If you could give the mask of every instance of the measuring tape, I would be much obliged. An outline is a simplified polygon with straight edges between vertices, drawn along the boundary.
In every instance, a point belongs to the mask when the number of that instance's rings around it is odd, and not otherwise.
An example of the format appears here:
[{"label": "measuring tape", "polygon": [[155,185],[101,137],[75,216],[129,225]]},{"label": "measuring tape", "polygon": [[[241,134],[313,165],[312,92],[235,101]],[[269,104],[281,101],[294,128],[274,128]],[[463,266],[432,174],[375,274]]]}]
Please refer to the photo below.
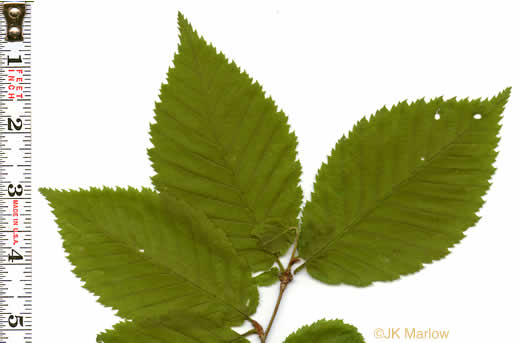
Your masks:
[{"label": "measuring tape", "polygon": [[0,343],[32,342],[32,253],[31,174],[31,45],[31,2],[20,2],[0,1],[1,6],[0,21]]}]

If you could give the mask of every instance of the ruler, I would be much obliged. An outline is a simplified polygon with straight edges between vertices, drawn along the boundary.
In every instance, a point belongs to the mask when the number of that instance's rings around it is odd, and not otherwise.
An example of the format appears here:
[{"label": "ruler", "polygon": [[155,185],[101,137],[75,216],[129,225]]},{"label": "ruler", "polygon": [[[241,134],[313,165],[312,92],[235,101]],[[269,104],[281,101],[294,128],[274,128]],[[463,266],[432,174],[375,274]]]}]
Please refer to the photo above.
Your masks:
[{"label": "ruler", "polygon": [[31,207],[32,183],[31,129],[31,2],[0,1],[1,8],[0,19],[0,342],[32,342],[32,221]]}]

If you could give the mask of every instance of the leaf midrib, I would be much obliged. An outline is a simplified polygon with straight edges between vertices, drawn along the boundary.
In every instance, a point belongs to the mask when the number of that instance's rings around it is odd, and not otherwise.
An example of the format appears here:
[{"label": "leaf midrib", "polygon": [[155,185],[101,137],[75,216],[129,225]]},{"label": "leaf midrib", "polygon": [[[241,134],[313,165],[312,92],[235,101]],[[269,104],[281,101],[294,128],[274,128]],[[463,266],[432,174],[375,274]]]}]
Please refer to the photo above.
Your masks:
[{"label": "leaf midrib", "polygon": [[344,227],[343,230],[333,237],[326,243],[305,260],[305,264],[306,264],[316,257],[322,252],[330,247],[341,239],[346,233],[351,231],[351,229],[362,221],[382,205],[384,201],[391,197],[396,191],[396,189],[408,183],[415,177],[417,173],[426,168],[429,164],[442,155],[443,152],[463,137],[473,127],[469,126],[447,144],[440,149],[430,158],[425,160],[422,166],[415,169],[408,177],[396,184],[386,196],[376,201],[375,205],[368,209],[362,214],[355,217],[352,222]]},{"label": "leaf midrib", "polygon": [[[243,191],[236,181],[235,169],[230,166],[225,158],[221,158],[223,165],[231,174],[232,183],[237,190],[237,193],[243,207],[246,209],[245,213],[249,219],[249,224],[253,227],[257,227],[259,224],[254,211],[252,211],[250,205],[243,196]],[[210,96],[211,93],[210,88],[218,72],[226,63],[221,63],[218,70],[214,74],[208,85],[205,86],[201,76],[200,68],[199,53],[194,48],[194,44],[190,36],[190,45],[197,68],[194,73],[199,76],[199,82],[200,88]],[[210,106],[205,102],[204,110],[205,118],[209,124],[209,128],[213,127],[213,124],[211,120],[211,111],[207,110]],[[219,149],[225,155],[224,146],[213,131],[211,135]],[[275,256],[275,254],[267,249],[254,248],[253,250],[259,251]],[[262,240],[254,236],[250,232],[249,236],[255,240],[262,244]],[[264,150],[261,155],[261,160],[263,159],[266,154]],[[262,124],[263,114],[258,122]],[[272,135],[276,133],[277,127],[273,131]],[[206,99],[209,97],[204,97],[202,98]],[[183,65],[187,68],[189,66]]]},{"label": "leaf midrib", "polygon": [[[246,319],[250,319],[249,315],[238,308],[233,304],[223,300],[216,295],[202,287],[196,284],[196,283],[185,276],[174,270],[168,265],[161,263],[159,259],[158,260],[152,256],[148,255],[144,255],[147,257],[146,259],[154,264],[166,269],[170,275],[175,275],[184,280],[190,284],[194,287],[198,289],[217,300],[220,303],[224,305],[229,306],[244,317]],[[121,244],[125,247],[131,252],[134,248],[122,239],[119,239],[115,236],[104,230],[100,229],[98,225],[94,225],[96,226],[98,232],[105,235],[111,239],[117,244]],[[133,252],[133,253],[139,257],[143,257],[137,254]],[[87,218],[84,219],[87,220]]]}]

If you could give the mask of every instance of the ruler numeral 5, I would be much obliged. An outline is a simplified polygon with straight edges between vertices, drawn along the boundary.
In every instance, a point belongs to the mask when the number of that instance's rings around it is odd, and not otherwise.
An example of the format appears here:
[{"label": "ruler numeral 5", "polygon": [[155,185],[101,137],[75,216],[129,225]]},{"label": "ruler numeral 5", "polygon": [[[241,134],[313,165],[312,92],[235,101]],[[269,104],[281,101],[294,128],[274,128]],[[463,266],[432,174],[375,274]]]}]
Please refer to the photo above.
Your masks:
[{"label": "ruler numeral 5", "polygon": [[8,319],[8,322],[9,326],[13,328],[19,326],[17,325],[23,326],[23,316],[17,315],[10,315]]}]

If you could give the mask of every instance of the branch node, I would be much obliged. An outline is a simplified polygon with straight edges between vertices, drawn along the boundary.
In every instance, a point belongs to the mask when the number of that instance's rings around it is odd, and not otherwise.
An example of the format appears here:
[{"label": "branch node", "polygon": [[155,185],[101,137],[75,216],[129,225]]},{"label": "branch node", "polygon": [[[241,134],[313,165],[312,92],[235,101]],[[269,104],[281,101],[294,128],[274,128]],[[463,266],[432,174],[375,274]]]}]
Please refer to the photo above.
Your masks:
[{"label": "branch node", "polygon": [[279,279],[281,283],[281,288],[286,288],[289,283],[293,280],[293,275],[290,269],[290,267],[283,272],[281,274],[280,272]]}]

